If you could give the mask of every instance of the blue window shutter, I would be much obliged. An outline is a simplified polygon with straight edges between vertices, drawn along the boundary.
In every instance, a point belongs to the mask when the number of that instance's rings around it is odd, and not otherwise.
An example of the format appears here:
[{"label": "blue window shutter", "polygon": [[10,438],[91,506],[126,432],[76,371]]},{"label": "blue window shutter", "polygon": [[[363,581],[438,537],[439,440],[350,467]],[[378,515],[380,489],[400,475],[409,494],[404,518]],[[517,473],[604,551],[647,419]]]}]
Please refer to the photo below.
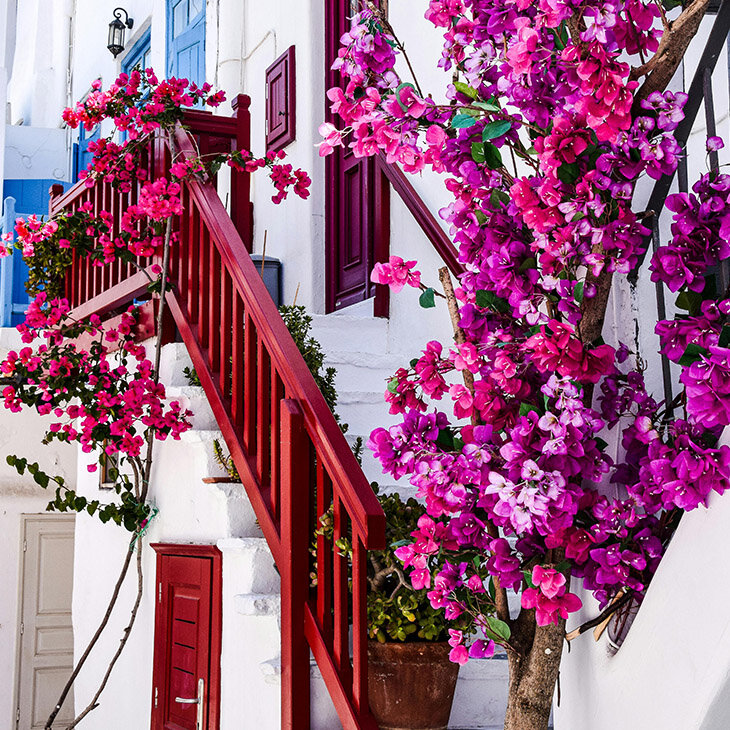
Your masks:
[{"label": "blue window shutter", "polygon": [[167,75],[186,79],[200,86],[205,82],[205,3],[194,0],[167,0]]},{"label": "blue window shutter", "polygon": [[[49,187],[60,182],[54,179],[26,180],[4,180],[4,192],[6,196],[3,205],[3,216],[0,221],[3,232],[14,232],[15,220],[19,217],[26,217],[32,214],[48,216]],[[25,290],[25,285],[28,275],[28,268],[17,250],[13,255],[0,260],[0,327],[14,326],[22,322],[30,299]],[[66,189],[71,185],[62,183]]]},{"label": "blue window shutter", "polygon": [[79,126],[79,139],[74,151],[74,168],[73,181],[77,181],[81,171],[86,169],[94,156],[89,150],[89,143],[100,139],[100,128],[98,124],[92,132],[85,130],[83,126]]}]

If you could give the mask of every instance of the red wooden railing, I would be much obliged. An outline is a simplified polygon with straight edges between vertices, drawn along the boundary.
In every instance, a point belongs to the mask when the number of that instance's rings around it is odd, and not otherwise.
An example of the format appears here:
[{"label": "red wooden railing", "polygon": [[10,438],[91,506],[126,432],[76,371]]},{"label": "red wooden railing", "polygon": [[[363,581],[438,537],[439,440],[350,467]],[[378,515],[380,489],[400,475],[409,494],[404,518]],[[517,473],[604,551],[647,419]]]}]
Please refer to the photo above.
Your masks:
[{"label": "red wooden railing", "polygon": [[[188,180],[182,188],[183,214],[176,223],[178,239],[172,250],[169,271],[172,288],[165,298],[199,377],[281,575],[282,607],[282,728],[308,728],[310,650],[316,660],[344,728],[377,728],[369,712],[367,698],[366,550],[384,547],[384,514],[278,312],[250,258],[251,209],[248,203],[248,176],[232,184],[237,188],[232,220],[210,181]],[[76,315],[107,314],[145,294],[147,278],[132,265],[91,266],[87,259],[75,259],[66,276],[66,291]],[[150,146],[146,161],[153,178],[164,173],[171,157],[194,158],[226,139],[248,149],[248,97],[239,97],[237,115],[233,120],[191,111],[175,133],[170,148],[161,137]],[[139,191],[121,195],[103,183],[89,189],[80,183],[63,195],[52,197],[51,211],[72,210],[85,202],[114,211],[115,221]],[[317,537],[315,557],[309,550],[320,517],[332,507],[334,519],[334,538]],[[351,540],[353,552],[351,561],[334,546],[341,537]],[[310,573],[316,565],[316,588],[310,588]],[[146,268],[153,262],[139,260],[138,265]]]}]

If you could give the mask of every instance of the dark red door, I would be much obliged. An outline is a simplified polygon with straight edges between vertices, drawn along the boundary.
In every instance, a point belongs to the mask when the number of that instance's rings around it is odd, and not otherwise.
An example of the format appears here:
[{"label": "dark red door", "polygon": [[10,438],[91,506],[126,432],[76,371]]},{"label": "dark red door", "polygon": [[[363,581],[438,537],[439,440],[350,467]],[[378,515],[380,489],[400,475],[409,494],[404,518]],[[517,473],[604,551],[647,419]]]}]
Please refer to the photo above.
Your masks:
[{"label": "dark red door", "polygon": [[220,554],[214,546],[182,546],[153,544],[157,554],[157,582],[152,723],[153,730],[217,730],[220,662]]},{"label": "dark red door", "polygon": [[[358,158],[348,149],[337,148],[326,160],[326,297],[327,312],[340,309],[368,298],[374,294],[374,287],[369,278],[375,259],[376,216],[379,208],[376,204],[376,170],[373,158]],[[351,0],[325,0],[326,42],[326,88],[344,84],[339,72],[331,70],[330,66],[337,55],[340,37],[350,28],[350,19],[360,4]],[[335,119],[327,107],[327,120],[341,127],[341,120]]]}]

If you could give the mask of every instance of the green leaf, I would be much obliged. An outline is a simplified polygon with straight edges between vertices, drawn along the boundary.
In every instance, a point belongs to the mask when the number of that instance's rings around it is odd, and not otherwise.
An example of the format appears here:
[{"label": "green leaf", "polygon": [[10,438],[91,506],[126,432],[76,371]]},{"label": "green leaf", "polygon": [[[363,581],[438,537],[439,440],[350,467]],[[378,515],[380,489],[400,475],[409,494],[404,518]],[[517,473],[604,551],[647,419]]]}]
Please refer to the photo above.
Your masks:
[{"label": "green leaf", "polygon": [[477,306],[490,309],[497,312],[506,313],[510,311],[510,306],[507,300],[499,297],[491,291],[485,290],[477,290],[475,297],[475,299]]},{"label": "green leaf", "polygon": [[487,142],[491,140],[502,136],[510,130],[512,126],[512,122],[509,120],[495,120],[485,125],[483,129],[482,136],[483,141]]},{"label": "green leaf", "polygon": [[533,257],[529,257],[523,261],[519,268],[520,273],[528,270],[537,268],[537,260]]},{"label": "green leaf", "polygon": [[557,177],[563,182],[569,185],[574,184],[578,179],[580,175],[580,169],[578,164],[574,162],[575,163],[564,163],[559,166],[557,170]]},{"label": "green leaf", "polygon": [[730,326],[724,325],[718,343],[720,347],[727,348],[730,343]]},{"label": "green leaf", "polygon": [[454,438],[453,434],[450,429],[446,428],[440,430],[437,438],[435,443],[444,450],[449,451],[453,450],[454,442]]},{"label": "green leaf", "polygon": [[500,204],[507,205],[510,201],[509,195],[505,192],[494,187],[490,194],[490,203],[496,208],[501,207]]},{"label": "green leaf", "polygon": [[492,638],[495,638],[500,641],[508,641],[511,636],[511,631],[508,624],[494,616],[486,616],[487,628],[487,632],[493,634]]},{"label": "green leaf", "polygon": [[536,588],[536,587],[532,579],[532,569],[525,569],[522,571],[525,581],[529,588]]},{"label": "green leaf", "polygon": [[519,416],[525,416],[531,412],[539,413],[538,409],[534,406],[530,404],[526,403],[521,403],[519,410]]},{"label": "green leaf", "polygon": [[394,377],[390,379],[387,386],[387,390],[393,394],[397,393],[398,382],[399,382],[398,378],[394,376]]},{"label": "green leaf", "polygon": [[497,169],[503,166],[502,156],[498,148],[494,145],[488,142],[484,142],[485,163],[492,169]]},{"label": "green leaf", "polygon": [[694,343],[689,343],[685,351],[681,358],[679,359],[678,364],[684,367],[688,366],[695,362],[699,361],[703,355],[709,355],[709,350]]},{"label": "green leaf", "polygon": [[465,95],[474,100],[478,100],[478,92],[474,88],[467,84],[463,82],[459,81],[455,81],[454,86],[457,91]]},{"label": "green leaf", "polygon": [[606,441],[598,437],[594,439],[597,447],[600,451],[604,451],[608,445]]},{"label": "green leaf", "polygon": [[583,301],[584,295],[584,282],[580,281],[575,286],[573,294],[574,294],[574,299],[579,305]]},{"label": "green leaf", "polygon": [[476,119],[470,115],[466,114],[457,114],[452,118],[451,123],[451,127],[458,129],[467,128],[476,125]]},{"label": "green leaf", "polygon": [[484,163],[486,158],[484,144],[477,142],[473,142],[471,145],[471,155],[474,162],[479,163]]},{"label": "green leaf", "polygon": [[423,291],[419,298],[419,303],[421,307],[426,308],[431,308],[435,307],[435,294],[434,289],[430,287]]},{"label": "green leaf", "polygon": [[493,99],[489,101],[476,101],[473,105],[486,111],[494,112],[501,111],[501,107],[499,105],[494,99],[494,96]]},{"label": "green leaf", "polygon": [[676,306],[680,309],[686,310],[691,314],[695,314],[699,312],[703,297],[701,293],[687,290],[685,290],[679,294],[676,300]]}]

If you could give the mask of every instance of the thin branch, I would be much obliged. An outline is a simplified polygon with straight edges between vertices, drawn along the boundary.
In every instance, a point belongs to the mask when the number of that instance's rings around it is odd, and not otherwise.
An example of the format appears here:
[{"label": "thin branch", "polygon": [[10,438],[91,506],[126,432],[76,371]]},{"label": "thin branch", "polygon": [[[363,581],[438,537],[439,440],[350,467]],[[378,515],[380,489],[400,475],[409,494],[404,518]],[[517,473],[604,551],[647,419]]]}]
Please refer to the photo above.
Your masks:
[{"label": "thin branch", "polygon": [[374,12],[385,29],[392,37],[397,47],[402,54],[413,79],[416,89],[420,97],[424,99],[424,96],[413,67],[403,44],[396,35],[392,26],[381,10],[370,0],[364,0],[364,4],[373,12]]},{"label": "thin branch", "polygon": [[44,730],[52,730],[53,724],[71,689],[80,671],[86,662],[92,650],[106,627],[118,599],[121,587],[125,579],[129,569],[138,533],[136,531],[131,540],[119,575],[106,611],[101,622],[75,666],[60,695],[56,705],[49,716],[46,722]]},{"label": "thin branch", "polygon": [[633,591],[628,590],[608,606],[596,617],[582,624],[582,625],[565,635],[566,640],[570,641],[594,627],[598,626],[629,601],[634,596]]},{"label": "thin branch", "polygon": [[139,539],[137,545],[137,595],[130,616],[130,621],[123,631],[118,648],[111,661],[97,690],[92,699],[85,709],[67,726],[66,730],[72,730],[92,711],[98,706],[98,700],[105,688],[110,677],[112,671],[126,645],[136,620],[143,595],[142,541]]}]

